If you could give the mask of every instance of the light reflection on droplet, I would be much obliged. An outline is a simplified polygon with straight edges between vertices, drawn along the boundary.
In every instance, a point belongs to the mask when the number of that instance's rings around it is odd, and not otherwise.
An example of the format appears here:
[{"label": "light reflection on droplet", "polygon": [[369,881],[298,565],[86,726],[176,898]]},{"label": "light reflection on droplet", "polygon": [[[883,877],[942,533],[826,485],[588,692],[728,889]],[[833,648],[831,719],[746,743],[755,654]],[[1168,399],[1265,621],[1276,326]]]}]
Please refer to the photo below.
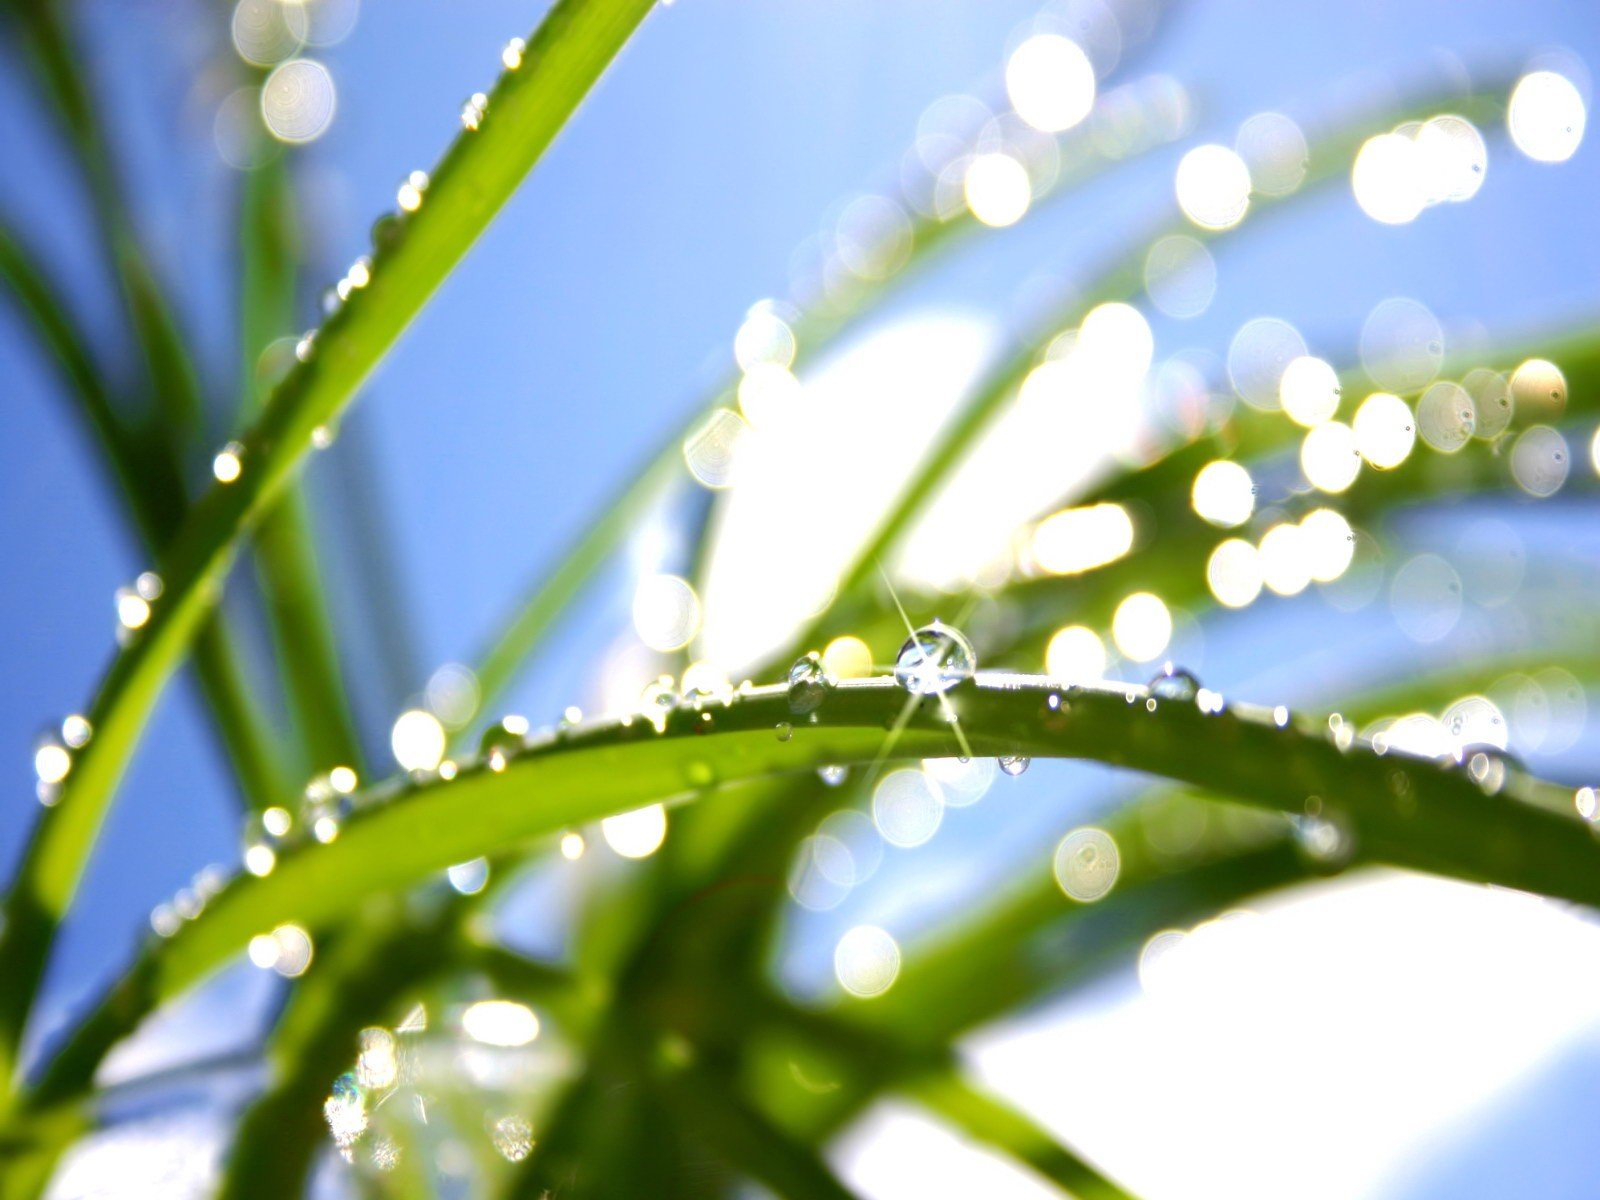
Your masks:
[{"label": "light reflection on droplet", "polygon": [[1081,902],[1092,902],[1103,898],[1113,887],[1120,871],[1120,854],[1116,843],[1109,833],[1097,828],[1085,827],[1068,834],[1057,846],[1053,861],[1054,874],[1059,886],[1068,897]]},{"label": "light reflection on droplet", "polygon": [[58,744],[48,741],[41,744],[35,751],[34,762],[35,773],[40,783],[50,785],[57,784],[66,778],[71,769],[72,759],[68,749]]},{"label": "light reflection on droplet", "polygon": [[1112,635],[1119,651],[1134,662],[1151,662],[1164,652],[1171,639],[1173,624],[1168,606],[1158,596],[1148,592],[1139,592],[1126,597],[1118,606],[1113,616]]},{"label": "light reflection on droplet", "polygon": [[1462,606],[1462,587],[1460,577],[1448,561],[1435,554],[1425,553],[1413,557],[1397,571],[1390,585],[1390,606],[1395,619],[1402,632],[1415,641],[1426,644],[1439,641],[1451,632],[1460,617]]},{"label": "light reflection on droplet", "polygon": [[1440,381],[1430,386],[1417,401],[1416,422],[1419,435],[1432,449],[1445,453],[1455,453],[1470,441],[1476,429],[1476,413],[1471,397],[1461,385],[1448,381]]},{"label": "light reflection on droplet", "polygon": [[1258,597],[1263,585],[1263,578],[1260,554],[1254,545],[1242,539],[1231,538],[1219,544],[1213,551],[1207,562],[1207,584],[1216,600],[1227,608],[1242,608],[1248,606]]},{"label": "light reflection on droplet", "polygon": [[496,1120],[491,1130],[491,1140],[497,1152],[509,1162],[516,1163],[525,1160],[532,1151],[534,1144],[531,1125],[526,1118],[516,1115],[507,1115]]},{"label": "light reflection on droplet", "polygon": [[511,1000],[495,999],[472,1003],[461,1014],[461,1025],[464,1032],[474,1040],[483,1044],[508,1048],[526,1045],[539,1036],[540,1023],[536,1014],[524,1004]]},{"label": "light reflection on droplet", "polygon": [[1005,69],[1006,89],[1013,108],[1021,118],[1034,128],[1047,133],[1062,132],[1080,123],[1090,113],[1095,97],[1095,70],[1083,49],[1073,40],[1054,34],[1040,34],[1028,39],[1010,56]]},{"label": "light reflection on droplet", "polygon": [[1472,198],[1482,186],[1487,172],[1487,149],[1482,135],[1471,122],[1457,115],[1447,114],[1428,119],[1417,133],[1414,140],[1428,203],[1463,202]]},{"label": "light reflection on droplet", "polygon": [[966,807],[982,799],[992,785],[999,768],[995,759],[984,757],[976,757],[964,761],[959,758],[924,759],[922,766],[924,772],[935,784],[946,807]]},{"label": "light reflection on droplet", "polygon": [[659,652],[671,652],[681,649],[694,639],[700,629],[701,605],[694,588],[684,579],[676,575],[659,574],[647,577],[641,581],[635,592],[632,609],[633,620],[636,632],[645,645]]},{"label": "light reflection on droplet", "polygon": [[1437,376],[1445,355],[1444,332],[1440,322],[1427,306],[1412,298],[1393,297],[1376,304],[1363,325],[1360,341],[1360,355],[1364,368],[1380,388],[1396,391],[1408,391],[1422,388]]},{"label": "light reflection on droplet", "polygon": [[262,118],[270,132],[282,142],[297,144],[313,141],[325,132],[334,118],[336,107],[336,92],[332,77],[325,66],[312,59],[294,59],[277,66],[262,86],[260,100]]},{"label": "light reflection on droplet", "polygon": [[1537,425],[1523,431],[1512,446],[1509,458],[1511,474],[1518,487],[1531,496],[1543,498],[1553,495],[1565,484],[1571,465],[1571,452],[1563,435],[1551,426]]},{"label": "light reflection on droplet", "polygon": [[559,845],[560,852],[567,861],[576,861],[582,857],[586,850],[586,843],[582,835],[576,832],[568,832],[562,836]]},{"label": "light reflection on droplet", "polygon": [[268,67],[280,62],[296,53],[305,42],[309,27],[305,6],[295,3],[284,3],[279,0],[239,0],[232,14],[230,27],[232,40],[236,51],[243,60],[255,66]]},{"label": "light reflection on droplet", "polygon": [[1255,508],[1256,488],[1247,468],[1232,460],[1217,460],[1208,464],[1197,473],[1191,492],[1191,502],[1196,513],[1211,524],[1225,528],[1238,526],[1248,520]]},{"label": "light reflection on droplet", "polygon": [[774,301],[759,301],[749,309],[735,336],[734,343],[734,355],[740,369],[747,372],[759,364],[775,364],[786,368],[792,366],[797,350],[795,336],[784,314]]},{"label": "light reflection on droplet", "polygon": [[1330,583],[1340,578],[1350,566],[1354,558],[1356,543],[1354,531],[1344,516],[1333,509],[1319,508],[1306,515],[1300,522],[1308,572],[1312,580],[1321,583]]},{"label": "light reflection on droplet", "polygon": [[704,486],[713,489],[727,488],[733,482],[736,457],[739,444],[749,428],[743,418],[729,409],[717,409],[699,430],[685,441],[683,451],[686,464],[693,477]]},{"label": "light reflection on droplet", "polygon": [[254,965],[264,970],[269,969],[286,978],[293,978],[304,974],[312,961],[314,950],[310,937],[305,930],[294,924],[284,924],[277,927],[269,934],[257,935],[250,940],[247,948],[248,956]]},{"label": "light reflection on droplet", "polygon": [[863,640],[851,635],[844,635],[832,640],[823,651],[822,657],[824,666],[835,679],[866,678],[874,672],[871,650]]},{"label": "light reflection on droplet", "polygon": [[1353,422],[1356,444],[1363,458],[1371,465],[1380,469],[1391,469],[1403,463],[1412,450],[1416,437],[1413,414],[1406,402],[1394,394],[1379,392],[1371,395],[1360,405]]},{"label": "light reflection on droplet", "polygon": [[847,931],[835,946],[834,967],[836,978],[844,990],[857,997],[868,998],[884,993],[892,986],[899,973],[901,961],[900,949],[894,938],[884,930],[875,926],[857,926]]},{"label": "light reflection on droplet", "polygon": [[1470,397],[1476,417],[1474,435],[1480,439],[1491,440],[1508,428],[1514,414],[1511,386],[1506,377],[1486,368],[1475,368],[1467,373],[1462,380],[1462,385]]},{"label": "light reflection on droplet", "polygon": [[601,820],[601,833],[608,846],[622,858],[641,859],[650,856],[663,844],[667,831],[667,815],[663,804],[653,804]]},{"label": "light reflection on droplet", "polygon": [[213,476],[219,483],[230,484],[238,479],[242,471],[242,458],[244,451],[242,444],[236,441],[230,441],[214,457],[212,465]]},{"label": "light reflection on droplet", "polygon": [[520,37],[512,37],[501,50],[501,62],[504,69],[508,71],[515,71],[520,69],[526,49],[526,41]]},{"label": "light reflection on droplet", "polygon": [[1235,149],[1247,166],[1254,189],[1259,194],[1273,196],[1287,195],[1297,190],[1305,178],[1308,167],[1308,143],[1298,124],[1286,115],[1275,112],[1264,112],[1251,117],[1242,124],[1235,141]]},{"label": "light reflection on droplet", "polygon": [[74,749],[81,748],[90,740],[93,730],[89,721],[80,714],[70,714],[62,720],[60,728],[61,736],[67,747]]},{"label": "light reflection on droplet", "polygon": [[432,713],[419,709],[412,709],[401,713],[391,728],[391,748],[397,763],[405,771],[432,771],[438,768],[445,755],[447,742],[444,727]]},{"label": "light reflection on droplet", "polygon": [[1134,527],[1125,507],[1112,503],[1103,503],[1060,511],[1044,519],[1034,530],[1030,544],[1033,561],[1043,571],[1058,575],[1078,574],[1114,562],[1130,552],[1134,541]]},{"label": "light reflection on droplet", "polygon": [[1281,596],[1294,596],[1304,590],[1311,580],[1311,561],[1307,535],[1297,524],[1285,522],[1274,526],[1262,537],[1259,547],[1263,582],[1271,590]]},{"label": "light reflection on droplet", "polygon": [[119,623],[122,628],[129,631],[140,629],[149,622],[151,615],[151,607],[149,601],[136,590],[132,588],[120,588],[114,595],[114,602]]},{"label": "light reflection on droplet", "polygon": [[358,1053],[355,1072],[357,1082],[364,1088],[381,1090],[393,1086],[399,1078],[398,1050],[394,1036],[389,1030],[381,1027],[368,1027],[358,1035]]},{"label": "light reflection on droplet", "polygon": [[475,895],[481,893],[487,885],[490,875],[490,868],[487,858],[480,857],[447,867],[447,878],[452,888],[461,895]]},{"label": "light reflection on droplet", "polygon": [[1567,384],[1561,369],[1550,361],[1542,359],[1528,359],[1513,372],[1509,384],[1513,406],[1518,419],[1529,422],[1548,421],[1559,417],[1564,412],[1567,396]]},{"label": "light reflection on droplet", "polygon": [[1583,137],[1586,121],[1586,104],[1577,87],[1566,77],[1550,71],[1535,71],[1523,77],[1513,91],[1508,110],[1508,127],[1514,144],[1525,154],[1536,161],[1554,163],[1566,161],[1575,152]]},{"label": "light reflection on droplet", "polygon": [[1350,427],[1339,421],[1326,421],[1307,432],[1300,453],[1300,463],[1306,478],[1313,486],[1325,492],[1336,494],[1347,490],[1356,479],[1361,465],[1357,436]]},{"label": "light reflection on droplet", "polygon": [[1088,682],[1104,679],[1108,663],[1106,647],[1098,634],[1084,625],[1070,625],[1057,630],[1050,639],[1045,652],[1045,671],[1053,679],[1065,682]]},{"label": "light reflection on droplet", "polygon": [[1198,316],[1209,307],[1217,289],[1217,266],[1209,250],[1199,241],[1184,235],[1168,235],[1155,242],[1147,254],[1144,267],[1144,284],[1147,295],[1160,311],[1173,318],[1186,319]]},{"label": "light reflection on droplet", "polygon": [[1210,144],[1191,149],[1181,160],[1175,174],[1175,190],[1178,203],[1186,217],[1203,229],[1222,230],[1239,224],[1248,210],[1252,185],[1249,168],[1239,154],[1224,145]]},{"label": "light reflection on droplet", "polygon": [[1289,361],[1279,381],[1279,399],[1284,412],[1297,423],[1307,428],[1313,428],[1332,417],[1340,406],[1341,390],[1337,374],[1325,360],[1312,356],[1301,356]]},{"label": "light reflection on droplet", "polygon": [[740,412],[752,428],[767,429],[781,424],[796,414],[803,396],[803,387],[788,367],[778,363],[755,363],[742,377],[736,389]]},{"label": "light reflection on droplet", "polygon": [[1246,322],[1230,342],[1227,363],[1229,377],[1236,391],[1252,407],[1263,410],[1278,409],[1281,380],[1291,362],[1306,355],[1307,348],[1303,338],[1293,325],[1279,318],[1263,317]]},{"label": "light reflection on droplet", "polygon": [[922,845],[934,836],[942,821],[945,803],[941,790],[921,769],[901,769],[887,773],[877,784],[872,797],[872,815],[874,823],[885,841],[900,848],[912,848]]},{"label": "light reflection on droplet", "polygon": [[1031,203],[1032,184],[1026,168],[1016,158],[1004,153],[988,153],[974,156],[968,164],[963,177],[963,193],[967,206],[975,218],[985,225],[998,228],[1013,225],[1026,213]]},{"label": "light reflection on droplet", "polygon": [[1422,159],[1414,140],[1400,133],[1386,133],[1369,138],[1361,147],[1352,166],[1351,185],[1356,201],[1366,215],[1383,224],[1398,225],[1410,222],[1419,215],[1428,202],[1427,180]]}]

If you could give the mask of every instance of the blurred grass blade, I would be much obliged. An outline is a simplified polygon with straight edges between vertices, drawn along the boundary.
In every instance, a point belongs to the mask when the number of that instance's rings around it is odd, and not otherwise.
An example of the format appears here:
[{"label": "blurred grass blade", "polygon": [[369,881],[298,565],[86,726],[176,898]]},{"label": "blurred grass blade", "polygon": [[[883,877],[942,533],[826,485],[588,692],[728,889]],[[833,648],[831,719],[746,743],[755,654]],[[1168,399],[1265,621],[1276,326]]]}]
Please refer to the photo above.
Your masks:
[{"label": "blurred grass blade", "polygon": [[11,1078],[13,1057],[58,925],[75,891],[116,786],[156,700],[215,601],[241,537],[280,494],[305,456],[317,428],[335,420],[356,389],[506,200],[649,9],[652,0],[559,0],[526,47],[520,69],[506,72],[490,96],[490,113],[478,131],[465,133],[453,143],[427,187],[425,199],[374,256],[371,279],[317,335],[314,351],[279,385],[260,421],[243,437],[242,473],[232,484],[215,487],[197,504],[161,564],[166,590],[146,626],[107,672],[88,714],[96,735],[77,757],[57,805],[44,812],[31,837],[5,909],[6,925],[0,940],[0,973],[9,983],[0,996],[0,1081]]},{"label": "blurred grass blade", "polygon": [[954,1068],[916,1078],[907,1089],[914,1098],[972,1139],[988,1145],[1063,1188],[1078,1200],[1133,1200],[1132,1195],[1105,1177],[1024,1114],[988,1092],[980,1090]]},{"label": "blurred grass blade", "polygon": [[[135,532],[151,554],[159,550],[183,516],[186,502],[174,459],[165,445],[145,443],[123,424],[112,404],[110,389],[71,316],[63,297],[36,258],[0,219],[0,280],[29,320],[41,344],[60,369],[65,388],[92,434]],[[228,635],[224,615],[216,613],[203,624],[194,647],[196,670],[208,701],[207,707],[246,801],[257,808],[283,796],[286,784],[280,765],[282,756]]]},{"label": "blurred grass blade", "polygon": [[[307,773],[325,772],[337,765],[362,766],[360,746],[340,670],[337,648],[317,560],[315,532],[303,484],[294,480],[261,519],[253,546],[289,705]],[[279,149],[247,174],[242,191],[239,219],[241,250],[240,336],[245,370],[238,416],[242,419],[256,415],[254,367],[270,343],[292,330],[298,248],[286,150]]]},{"label": "blurred grass blade", "polygon": [[812,1147],[789,1136],[740,1096],[734,1083],[702,1067],[689,1066],[671,1073],[664,1089],[671,1105],[685,1115],[693,1132],[729,1164],[786,1200],[853,1200],[854,1194],[840,1182]]}]

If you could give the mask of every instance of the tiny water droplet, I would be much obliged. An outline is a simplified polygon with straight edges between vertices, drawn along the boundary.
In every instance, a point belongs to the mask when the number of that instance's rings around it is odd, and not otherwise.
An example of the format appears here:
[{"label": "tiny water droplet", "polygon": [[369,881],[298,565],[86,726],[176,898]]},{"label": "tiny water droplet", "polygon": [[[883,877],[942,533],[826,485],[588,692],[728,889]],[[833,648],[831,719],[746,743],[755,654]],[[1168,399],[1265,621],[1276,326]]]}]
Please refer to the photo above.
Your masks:
[{"label": "tiny water droplet", "polygon": [[151,603],[134,588],[124,587],[117,589],[114,595],[114,602],[120,628],[129,632],[137,630],[145,626],[151,618]]},{"label": "tiny water droplet", "polygon": [[1466,769],[1468,774],[1487,795],[1496,795],[1503,789],[1516,764],[1514,758],[1502,749],[1491,744],[1475,744],[1462,747],[1457,751],[1457,759]]},{"label": "tiny water droplet", "polygon": [[1184,702],[1194,701],[1201,689],[1199,680],[1193,673],[1168,661],[1150,681],[1148,687],[1151,696],[1157,699]]},{"label": "tiny water droplet", "polygon": [[790,741],[793,735],[793,726],[788,722],[779,722],[775,727],[776,738],[780,742],[786,742]]},{"label": "tiny water droplet", "polygon": [[817,772],[820,779],[829,787],[837,787],[844,783],[848,776],[848,766],[830,764],[819,767]]},{"label": "tiny water droplet", "polygon": [[93,731],[90,722],[84,717],[78,714],[69,714],[61,723],[61,736],[67,747],[74,749],[82,748],[90,740]]},{"label": "tiny water droplet", "polygon": [[244,868],[251,874],[261,877],[270,874],[276,865],[279,851],[286,845],[293,830],[293,817],[283,806],[272,806],[246,818],[242,839]]},{"label": "tiny water droplet", "polygon": [[175,935],[181,926],[182,920],[172,904],[165,902],[155,905],[150,914],[150,924],[153,931],[162,938],[169,938]]},{"label": "tiny water droplet", "polygon": [[302,363],[310,362],[314,354],[317,334],[317,330],[309,330],[295,343],[295,358]]},{"label": "tiny water droplet", "polygon": [[642,690],[640,700],[640,712],[652,725],[658,733],[664,732],[668,716],[677,706],[679,700],[672,675],[661,675]]},{"label": "tiny water droplet", "polygon": [[488,105],[488,97],[483,93],[479,92],[472,95],[464,104],[460,114],[461,125],[469,132],[474,132],[479,128],[486,114]]},{"label": "tiny water droplet", "polygon": [[508,71],[515,71],[521,67],[526,46],[525,40],[520,37],[513,37],[506,43],[501,53],[501,59],[504,69]]},{"label": "tiny water droplet", "polygon": [[1272,714],[1274,724],[1280,728],[1284,728],[1288,726],[1290,722],[1290,712],[1286,706],[1279,705],[1274,708]]},{"label": "tiny water droplet", "polygon": [[1028,770],[1031,763],[1031,757],[1020,755],[1008,755],[999,757],[997,761],[1000,770],[1008,776],[1019,776]]},{"label": "tiny water droplet", "polygon": [[1574,797],[1574,802],[1576,810],[1581,817],[1590,822],[1600,821],[1600,794],[1595,787],[1583,787],[1576,790]]},{"label": "tiny water droplet", "polygon": [[509,714],[485,728],[479,741],[479,756],[493,771],[503,771],[507,763],[524,749],[528,726],[526,718],[516,714]]},{"label": "tiny water droplet", "polygon": [[335,442],[337,435],[335,430],[332,426],[324,424],[314,427],[310,436],[310,441],[313,448],[320,451],[330,448]]},{"label": "tiny water droplet", "polygon": [[789,671],[787,699],[790,712],[796,715],[812,714],[821,706],[834,683],[817,652],[809,652],[794,663]]},{"label": "tiny water droplet", "polygon": [[370,233],[371,241],[374,251],[381,252],[390,248],[398,241],[403,229],[403,223],[393,213],[385,213],[373,222]]},{"label": "tiny water droplet", "polygon": [[242,463],[244,452],[244,446],[239,441],[229,441],[214,457],[212,464],[212,472],[215,479],[222,484],[234,483],[242,473]]},{"label": "tiny water droplet", "polygon": [[1354,833],[1347,819],[1337,811],[1331,810],[1320,815],[1306,815],[1292,818],[1296,842],[1302,853],[1314,863],[1330,868],[1344,866],[1354,855],[1356,843]]},{"label": "tiny water droplet", "polygon": [[[313,778],[305,787],[300,810],[301,823],[319,843],[326,844],[336,840],[343,824],[354,807],[349,795],[354,786],[341,789],[336,787],[331,773]],[[350,768],[342,767],[334,770],[354,775]],[[340,785],[348,782],[342,773],[339,777]]]},{"label": "tiny water droplet", "polygon": [[936,620],[914,632],[903,645],[897,657],[894,673],[899,684],[913,694],[928,696],[941,694],[972,677],[976,669],[977,658],[971,642],[958,630]]}]

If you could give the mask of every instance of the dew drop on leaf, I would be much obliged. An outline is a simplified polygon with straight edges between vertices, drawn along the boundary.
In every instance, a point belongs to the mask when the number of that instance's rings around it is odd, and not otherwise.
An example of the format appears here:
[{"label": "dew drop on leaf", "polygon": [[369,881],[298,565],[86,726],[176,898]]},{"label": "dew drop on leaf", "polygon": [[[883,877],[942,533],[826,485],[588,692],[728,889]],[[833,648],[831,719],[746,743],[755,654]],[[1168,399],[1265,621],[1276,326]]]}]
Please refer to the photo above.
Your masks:
[{"label": "dew drop on leaf", "polygon": [[897,657],[894,673],[899,684],[914,695],[940,695],[974,675],[977,659],[972,644],[960,631],[937,621],[915,631],[902,647]]}]

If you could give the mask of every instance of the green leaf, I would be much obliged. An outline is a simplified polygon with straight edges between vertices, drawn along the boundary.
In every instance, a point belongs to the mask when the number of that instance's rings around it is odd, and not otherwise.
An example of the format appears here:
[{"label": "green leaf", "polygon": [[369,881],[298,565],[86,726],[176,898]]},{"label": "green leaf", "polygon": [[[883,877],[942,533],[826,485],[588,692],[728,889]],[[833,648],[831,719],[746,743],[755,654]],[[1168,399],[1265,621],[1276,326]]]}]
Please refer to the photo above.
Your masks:
[{"label": "green leaf", "polygon": [[7,902],[5,931],[0,937],[0,971],[9,981],[0,998],[0,1078],[6,1076],[58,925],[75,891],[113,793],[156,700],[215,602],[240,539],[283,490],[304,458],[316,428],[335,420],[361,383],[531,168],[652,4],[650,0],[560,0],[528,44],[520,70],[507,72],[491,94],[489,115],[478,131],[458,137],[435,172],[421,207],[401,222],[394,237],[373,256],[372,279],[318,334],[314,351],[278,387],[260,421],[243,438],[243,472],[236,482],[215,487],[197,504],[160,565],[166,589],[148,624],[106,674],[88,714],[96,735],[77,757],[57,806],[45,812],[34,831]]}]

